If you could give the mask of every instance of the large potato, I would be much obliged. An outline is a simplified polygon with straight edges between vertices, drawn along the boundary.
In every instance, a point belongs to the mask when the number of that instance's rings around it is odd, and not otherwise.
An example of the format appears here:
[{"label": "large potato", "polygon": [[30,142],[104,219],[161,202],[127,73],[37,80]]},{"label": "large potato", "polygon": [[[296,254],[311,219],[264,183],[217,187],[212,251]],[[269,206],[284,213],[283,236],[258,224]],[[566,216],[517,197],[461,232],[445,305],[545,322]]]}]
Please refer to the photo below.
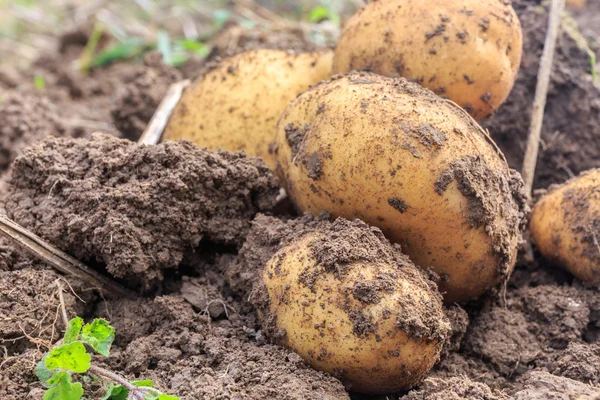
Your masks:
[{"label": "large potato", "polygon": [[262,272],[262,286],[256,287],[252,299],[261,299],[257,304],[266,333],[275,337],[277,342],[295,351],[313,368],[328,372],[337,377],[352,391],[373,394],[393,393],[410,388],[419,383],[438,359],[444,342],[449,334],[450,324],[443,312],[441,297],[435,287],[411,261],[391,246],[378,230],[374,231],[363,222],[339,220],[328,226],[323,226],[312,232],[299,235],[273,255]]},{"label": "large potato", "polygon": [[404,250],[416,264],[426,269],[431,267],[441,275],[440,288],[447,302],[464,301],[480,295],[507,277],[515,264],[525,204],[520,176],[509,168],[488,137],[463,109],[404,79],[393,79],[365,73],[355,73],[316,86],[296,98],[285,111],[278,125],[276,141],[278,172],[286,182],[289,195],[299,210],[316,213],[323,211],[348,218],[359,218],[382,229],[388,238],[402,245]]},{"label": "large potato", "polygon": [[202,147],[232,151],[244,150],[247,155],[261,157],[270,168],[274,166],[273,156],[269,153],[269,145],[273,140],[278,119],[290,100],[310,86],[330,76],[333,54],[332,50],[325,50],[320,52],[299,54],[276,50],[261,49],[248,51],[223,60],[205,73],[191,87],[186,90],[171,116],[162,140],[172,140],[187,139]]},{"label": "large potato", "polygon": [[534,208],[530,226],[532,237],[544,257],[555,262],[568,270],[581,280],[592,281],[600,279],[600,169],[595,169],[584,173],[577,178],[571,180],[559,187],[551,188],[548,194],[538,201]]},{"label": "large potato", "polygon": [[347,23],[336,48],[333,71],[337,73],[344,73],[354,70],[363,70],[389,76],[404,76],[429,88],[439,95],[448,97],[470,112],[478,120],[490,114],[505,101],[515,81],[520,63],[522,48],[522,32],[518,18],[508,1],[488,0],[375,0],[354,15]]}]

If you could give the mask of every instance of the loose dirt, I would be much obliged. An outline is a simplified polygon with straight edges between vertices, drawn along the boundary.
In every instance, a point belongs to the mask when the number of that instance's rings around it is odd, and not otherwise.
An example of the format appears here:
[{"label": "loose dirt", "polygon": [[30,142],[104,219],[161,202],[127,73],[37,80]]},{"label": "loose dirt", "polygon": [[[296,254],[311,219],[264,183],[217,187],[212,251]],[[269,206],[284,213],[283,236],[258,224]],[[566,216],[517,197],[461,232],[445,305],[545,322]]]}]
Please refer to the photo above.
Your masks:
[{"label": "loose dirt", "polygon": [[[65,302],[70,316],[109,318],[118,331],[111,357],[103,362],[114,371],[133,379],[140,377],[154,378],[161,388],[184,399],[378,399],[347,393],[339,380],[308,368],[298,355],[270,343],[247,296],[255,271],[239,268],[249,260],[256,266],[281,245],[281,236],[303,220],[289,213],[272,211],[277,185],[262,163],[239,155],[207,152],[184,143],[145,147],[103,135],[90,136],[96,131],[136,140],[170,83],[182,77],[195,77],[202,65],[192,63],[179,70],[164,66],[153,54],[140,64],[118,63],[83,76],[70,69],[70,64],[81,52],[90,32],[77,31],[66,34],[59,50],[47,54],[25,73],[0,68],[0,213],[9,191],[8,213],[51,242],[105,273],[128,279],[122,282],[147,291],[136,300],[102,299],[84,284],[64,276]],[[439,363],[420,386],[409,393],[391,394],[388,399],[591,399],[598,395],[600,380],[600,286],[581,282],[542,259],[534,249],[532,258],[522,256],[503,294],[446,310],[453,331]],[[58,274],[0,239],[0,398],[8,400],[41,399],[44,393],[32,370],[48,343],[57,339],[61,329],[56,285]],[[544,188],[590,167],[600,167],[600,94],[590,78],[590,58],[567,33],[562,33],[549,98],[536,187]],[[514,4],[525,32],[523,69],[508,102],[485,124],[504,151],[511,167],[519,169],[524,151],[537,72],[548,16],[536,1],[515,0]],[[271,35],[238,33],[218,45],[212,58],[249,46],[271,46]],[[262,217],[261,247],[239,253],[255,213],[272,212],[278,218]],[[371,289],[358,287],[355,295],[366,301],[377,301]],[[43,74],[47,88],[38,91],[33,85],[34,74]],[[326,264],[335,253],[325,249],[320,252]],[[29,149],[23,149],[48,136],[55,136]],[[93,394],[99,396],[98,386],[90,385]],[[583,33],[597,28],[584,25]],[[11,171],[9,165],[20,154]]]}]

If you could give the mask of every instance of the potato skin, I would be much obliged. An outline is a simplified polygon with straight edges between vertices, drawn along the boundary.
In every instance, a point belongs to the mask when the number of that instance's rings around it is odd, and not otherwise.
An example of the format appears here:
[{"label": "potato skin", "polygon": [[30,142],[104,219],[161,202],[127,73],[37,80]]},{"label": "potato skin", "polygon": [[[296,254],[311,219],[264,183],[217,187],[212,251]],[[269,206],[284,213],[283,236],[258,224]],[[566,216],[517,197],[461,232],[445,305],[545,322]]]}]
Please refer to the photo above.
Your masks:
[{"label": "potato skin", "polygon": [[269,150],[269,145],[273,140],[278,119],[290,100],[310,86],[330,76],[333,54],[332,50],[324,50],[319,52],[298,54],[277,50],[260,49],[245,52],[223,60],[205,73],[191,87],[186,90],[174,111],[165,130],[163,141],[184,139],[192,141],[199,146],[215,150],[219,148],[230,151],[244,150],[247,155],[261,157],[269,167],[274,167],[273,157]]},{"label": "potato skin", "polygon": [[[439,358],[442,346],[449,329],[449,323],[443,313],[440,296],[426,284],[420,272],[412,264],[401,269],[395,264],[356,262],[346,266],[344,272],[340,273],[319,264],[311,253],[311,244],[316,240],[325,238],[323,233],[313,233],[296,240],[276,253],[267,264],[263,273],[263,279],[269,298],[268,316],[274,318],[274,330],[286,333],[280,336],[279,343],[295,351],[313,368],[328,372],[340,379],[352,391],[370,394],[387,394],[411,388],[420,382]],[[376,293],[378,300],[366,300],[355,294],[370,284],[379,285],[385,281],[386,288],[380,286]],[[400,324],[410,324],[409,320],[416,321],[416,327],[430,332],[430,336],[416,337]]]},{"label": "potato skin", "polygon": [[600,279],[600,169],[588,171],[558,187],[551,188],[549,193],[540,199],[535,205],[530,225],[532,238],[545,258],[554,261],[580,279],[586,281],[594,281]]},{"label": "potato skin", "polygon": [[388,76],[402,76],[419,83],[440,95],[448,97],[467,110],[477,121],[492,113],[506,100],[516,79],[522,52],[522,33],[519,20],[510,3],[498,0],[374,0],[353,16],[346,25],[336,48],[333,69],[334,73],[346,73],[353,70],[369,71]]},{"label": "potato skin", "polygon": [[334,216],[360,219],[381,229],[389,240],[402,244],[403,251],[418,265],[426,269],[431,267],[441,276],[440,289],[447,302],[462,302],[480,295],[507,277],[514,267],[526,205],[520,175],[509,169],[476,123],[459,107],[404,79],[393,79],[366,73],[354,73],[345,77],[319,84],[292,101],[279,122],[276,136],[278,173],[285,182],[291,199],[299,210],[316,214],[326,210]]}]

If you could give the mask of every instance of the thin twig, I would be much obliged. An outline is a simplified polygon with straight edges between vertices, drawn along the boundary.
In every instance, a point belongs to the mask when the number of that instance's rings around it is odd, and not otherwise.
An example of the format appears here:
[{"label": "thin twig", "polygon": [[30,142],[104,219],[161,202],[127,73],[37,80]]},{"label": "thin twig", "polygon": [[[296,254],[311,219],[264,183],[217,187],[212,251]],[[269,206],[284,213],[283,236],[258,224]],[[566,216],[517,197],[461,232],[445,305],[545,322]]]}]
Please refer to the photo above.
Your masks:
[{"label": "thin twig", "polygon": [[150,392],[159,395],[163,393],[159,390],[152,387],[142,386],[136,386],[131,383],[126,379],[122,377],[117,374],[103,368],[93,365],[87,370],[100,378],[107,379],[111,381],[119,384],[128,389],[130,393],[134,399],[145,400],[145,392]]},{"label": "thin twig", "polygon": [[179,101],[185,88],[190,84],[190,80],[185,80],[174,83],[170,86],[166,95],[160,104],[144,132],[137,143],[150,145],[159,143],[165,128],[172,113]]},{"label": "thin twig", "polygon": [[131,297],[135,296],[132,292],[87,266],[76,259],[58,249],[38,236],[24,228],[4,215],[0,215],[0,233],[9,238],[12,242],[42,261],[50,265],[60,272],[74,276],[76,278],[86,282],[104,292],[105,295]]},{"label": "thin twig", "polygon": [[544,113],[551,74],[556,44],[561,22],[561,18],[565,7],[565,0],[552,0],[549,18],[548,30],[546,36],[543,54],[541,59],[531,122],[529,137],[522,170],[523,178],[525,182],[525,188],[527,195],[530,200],[532,191],[539,149]]},{"label": "thin twig", "polygon": [[69,320],[64,299],[63,290],[62,286],[59,279],[56,280],[56,285],[58,289],[58,293],[63,322],[65,326],[65,330],[68,329],[68,324]]}]

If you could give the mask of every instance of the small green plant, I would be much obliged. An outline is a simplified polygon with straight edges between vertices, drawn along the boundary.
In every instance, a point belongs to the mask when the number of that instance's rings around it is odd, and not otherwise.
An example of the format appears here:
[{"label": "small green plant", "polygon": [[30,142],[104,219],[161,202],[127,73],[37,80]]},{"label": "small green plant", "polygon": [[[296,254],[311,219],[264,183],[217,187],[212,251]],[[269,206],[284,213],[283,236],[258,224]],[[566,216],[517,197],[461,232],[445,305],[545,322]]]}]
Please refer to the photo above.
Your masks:
[{"label": "small green plant", "polygon": [[80,382],[73,382],[78,378],[83,379],[79,374],[85,374],[105,383],[106,392],[101,400],[179,400],[178,398],[163,393],[154,387],[154,383],[150,380],[129,381],[114,373],[92,364],[91,357],[87,350],[88,347],[104,357],[109,357],[111,346],[115,336],[115,329],[105,319],[95,319],[92,323],[84,325],[84,321],[79,317],[69,320],[63,340],[49,351],[36,366],[35,373],[46,389],[43,400],[80,400],[85,392]]},{"label": "small green plant", "polygon": [[43,76],[39,75],[35,75],[34,78],[34,85],[37,90],[41,90],[45,89],[46,85],[46,82]]}]

